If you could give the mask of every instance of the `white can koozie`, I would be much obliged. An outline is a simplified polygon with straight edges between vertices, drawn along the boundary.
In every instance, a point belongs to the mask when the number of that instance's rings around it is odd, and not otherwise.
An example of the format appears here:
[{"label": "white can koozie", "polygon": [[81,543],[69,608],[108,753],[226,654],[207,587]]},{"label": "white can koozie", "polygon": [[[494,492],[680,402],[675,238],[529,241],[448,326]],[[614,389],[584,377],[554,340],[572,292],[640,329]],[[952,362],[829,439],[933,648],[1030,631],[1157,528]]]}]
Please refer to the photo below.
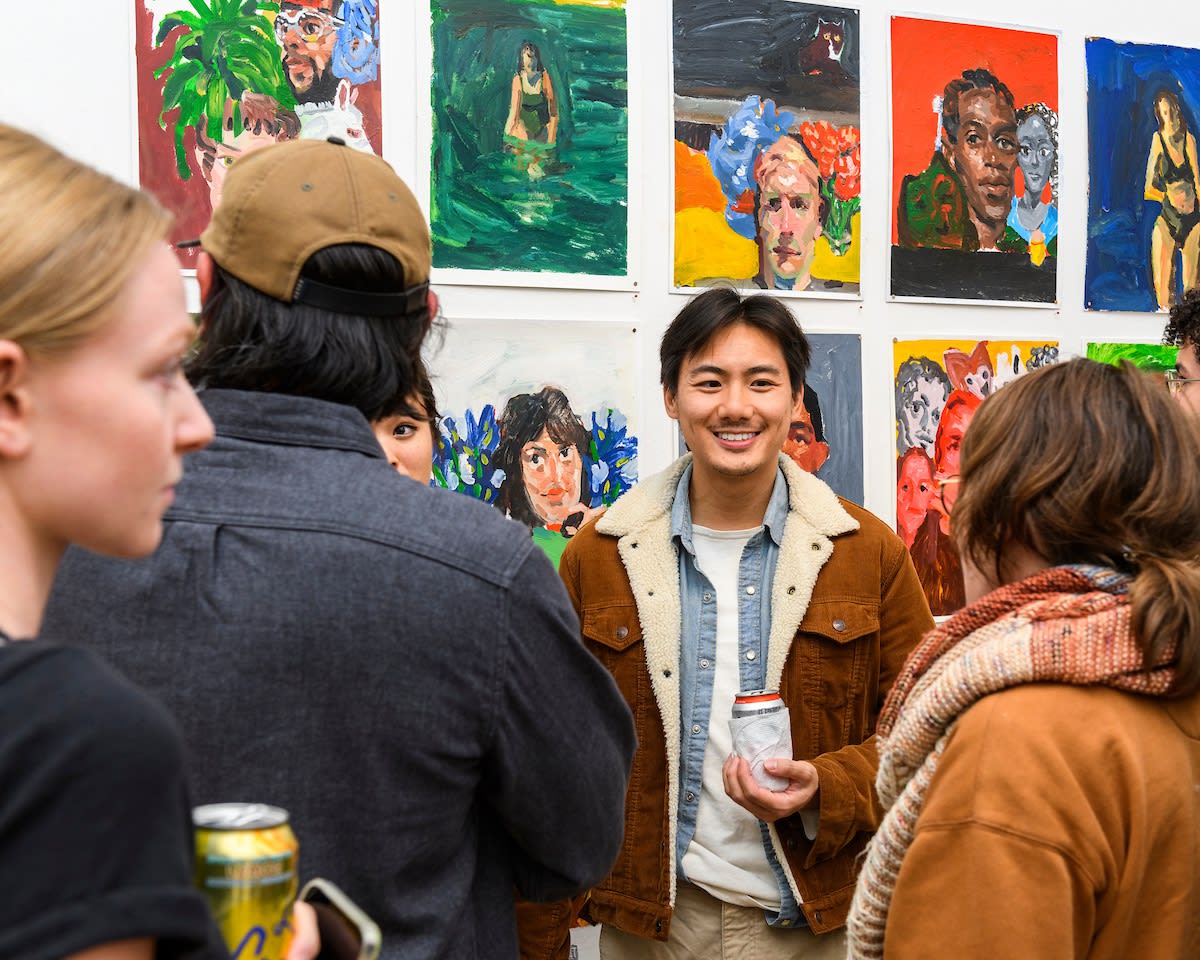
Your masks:
[{"label": "white can koozie", "polygon": [[749,761],[755,781],[762,786],[776,792],[786,789],[790,781],[770,774],[764,769],[764,762],[769,759],[792,759],[789,709],[784,704],[777,691],[757,690],[737,693],[730,723],[734,754]]}]

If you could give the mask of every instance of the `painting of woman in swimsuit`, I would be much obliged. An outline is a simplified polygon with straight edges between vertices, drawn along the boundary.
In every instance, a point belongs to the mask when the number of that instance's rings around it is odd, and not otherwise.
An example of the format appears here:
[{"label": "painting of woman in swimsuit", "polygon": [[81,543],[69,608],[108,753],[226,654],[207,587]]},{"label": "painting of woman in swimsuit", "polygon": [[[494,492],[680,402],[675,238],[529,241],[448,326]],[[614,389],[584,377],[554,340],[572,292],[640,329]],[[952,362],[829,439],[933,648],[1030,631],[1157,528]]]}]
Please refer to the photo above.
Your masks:
[{"label": "painting of woman in swimsuit", "polygon": [[1158,309],[1164,311],[1169,307],[1175,287],[1174,270],[1176,255],[1180,254],[1183,290],[1191,290],[1200,285],[1200,210],[1197,206],[1197,186],[1200,182],[1200,167],[1195,136],[1189,131],[1178,96],[1165,87],[1155,93],[1154,110],[1158,128],[1152,140],[1147,164],[1145,199],[1161,203],[1161,210],[1154,225],[1151,241],[1151,270]]},{"label": "painting of woman in swimsuit", "polygon": [[504,129],[506,147],[520,158],[531,179],[538,179],[545,174],[541,163],[549,156],[556,141],[558,121],[558,109],[550,74],[543,66],[537,45],[530,41],[524,41],[518,55],[518,68],[512,79],[510,106]]}]

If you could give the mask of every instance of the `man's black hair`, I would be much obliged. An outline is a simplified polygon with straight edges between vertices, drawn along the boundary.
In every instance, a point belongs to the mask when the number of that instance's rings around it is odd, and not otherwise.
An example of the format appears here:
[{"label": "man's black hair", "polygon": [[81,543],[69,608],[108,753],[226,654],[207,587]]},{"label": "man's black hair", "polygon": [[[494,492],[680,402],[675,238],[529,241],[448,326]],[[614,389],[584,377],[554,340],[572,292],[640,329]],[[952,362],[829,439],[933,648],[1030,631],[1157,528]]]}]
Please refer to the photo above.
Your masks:
[{"label": "man's black hair", "polygon": [[1194,289],[1185,293],[1179,301],[1170,307],[1169,319],[1163,334],[1163,343],[1183,347],[1185,341],[1191,344],[1197,361],[1200,362],[1200,289]]},{"label": "man's black hair", "polygon": [[819,398],[816,392],[806,383],[804,387],[804,406],[809,415],[813,430],[815,442],[826,442],[823,422],[823,418],[820,408]]},{"label": "man's black hair", "polygon": [[961,77],[950,80],[944,88],[942,104],[942,127],[949,143],[956,144],[960,125],[959,105],[962,94],[975,90],[992,90],[1015,112],[1015,101],[1009,88],[988,70],[982,68],[963,70]]},{"label": "man's black hair", "polygon": [[717,334],[739,322],[765,332],[778,343],[785,359],[793,398],[800,394],[811,359],[810,344],[791,312],[780,300],[765,294],[743,297],[733,290],[726,288],[713,288],[691,299],[670,324],[660,342],[660,382],[672,396],[677,392],[682,365],[685,359],[703,349]]},{"label": "man's black hair", "polygon": [[[188,379],[196,386],[296,395],[354,406],[371,422],[405,407],[407,398],[420,390],[418,368],[420,349],[431,321],[427,307],[407,316],[371,317],[332,313],[300,303],[288,304],[261,293],[214,264],[212,284],[201,314],[201,342],[187,364]],[[370,292],[400,292],[406,288],[403,267],[390,253],[366,245],[344,244],[325,248],[312,255],[301,270],[301,276],[335,286]]]}]

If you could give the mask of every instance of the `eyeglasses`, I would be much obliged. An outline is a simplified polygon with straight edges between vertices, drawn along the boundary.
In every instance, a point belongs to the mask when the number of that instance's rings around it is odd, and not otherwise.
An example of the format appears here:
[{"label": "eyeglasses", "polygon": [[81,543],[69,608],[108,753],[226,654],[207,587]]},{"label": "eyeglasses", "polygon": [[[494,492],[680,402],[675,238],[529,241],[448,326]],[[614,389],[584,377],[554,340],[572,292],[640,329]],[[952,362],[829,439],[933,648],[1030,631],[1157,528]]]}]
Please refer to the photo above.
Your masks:
[{"label": "eyeglasses", "polygon": [[314,43],[343,24],[342,21],[326,11],[289,7],[280,10],[275,16],[274,29],[278,41],[282,43],[287,33],[293,30],[297,31],[306,42]]},{"label": "eyeglasses", "polygon": [[937,494],[938,499],[942,506],[947,518],[952,510],[952,505],[947,503],[945,497],[946,487],[959,484],[961,479],[959,475],[951,475],[938,480],[939,487]]},{"label": "eyeglasses", "polygon": [[1178,370],[1168,370],[1165,374],[1165,381],[1168,392],[1173,396],[1178,395],[1183,389],[1185,385],[1193,383],[1200,382],[1200,378],[1189,378],[1181,377]]}]

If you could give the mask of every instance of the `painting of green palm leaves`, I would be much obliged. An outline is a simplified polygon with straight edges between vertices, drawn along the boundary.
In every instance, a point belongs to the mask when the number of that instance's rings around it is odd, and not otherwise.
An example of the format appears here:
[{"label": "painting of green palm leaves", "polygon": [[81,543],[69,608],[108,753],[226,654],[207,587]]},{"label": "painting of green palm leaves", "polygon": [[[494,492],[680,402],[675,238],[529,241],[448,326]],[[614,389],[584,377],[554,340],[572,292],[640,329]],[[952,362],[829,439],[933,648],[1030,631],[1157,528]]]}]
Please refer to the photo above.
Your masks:
[{"label": "painting of green palm leaves", "polygon": [[187,181],[191,175],[184,139],[187,128],[203,125],[207,137],[219,141],[228,104],[234,136],[242,132],[241,100],[246,91],[272,96],[279,105],[288,108],[295,106],[294,94],[286,82],[272,23],[265,15],[278,13],[279,3],[256,0],[188,0],[191,9],[180,9],[162,18],[153,43],[157,48],[167,43],[171,50],[168,60],[154,72],[156,80],[166,75],[159,123],[165,128],[169,114],[178,109],[178,113],[173,119],[176,164],[180,178]]}]

